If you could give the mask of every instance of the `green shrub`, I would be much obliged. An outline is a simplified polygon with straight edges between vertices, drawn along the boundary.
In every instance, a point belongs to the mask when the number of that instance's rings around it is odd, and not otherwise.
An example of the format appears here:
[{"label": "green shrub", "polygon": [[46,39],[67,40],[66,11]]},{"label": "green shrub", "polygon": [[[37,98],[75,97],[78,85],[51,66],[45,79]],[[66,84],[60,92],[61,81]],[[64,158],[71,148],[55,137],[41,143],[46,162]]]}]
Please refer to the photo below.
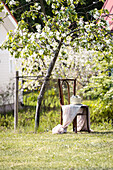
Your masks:
[{"label": "green shrub", "polygon": [[91,129],[96,130],[96,131],[99,130],[112,130],[113,128],[112,124],[112,120],[111,120],[108,122],[107,122],[103,120],[99,123],[95,123],[91,124]]},{"label": "green shrub", "polygon": [[90,110],[90,119],[92,123],[96,123],[109,122],[111,119],[113,122],[113,103],[112,101],[107,104],[104,103],[106,102],[99,100],[101,99],[96,99],[98,100],[91,100],[87,101],[87,100],[83,102],[85,104],[89,106]]},{"label": "green shrub", "polygon": [[14,119],[13,115],[6,115],[6,117],[5,117],[2,115],[0,115],[0,127],[12,128],[13,126]]}]

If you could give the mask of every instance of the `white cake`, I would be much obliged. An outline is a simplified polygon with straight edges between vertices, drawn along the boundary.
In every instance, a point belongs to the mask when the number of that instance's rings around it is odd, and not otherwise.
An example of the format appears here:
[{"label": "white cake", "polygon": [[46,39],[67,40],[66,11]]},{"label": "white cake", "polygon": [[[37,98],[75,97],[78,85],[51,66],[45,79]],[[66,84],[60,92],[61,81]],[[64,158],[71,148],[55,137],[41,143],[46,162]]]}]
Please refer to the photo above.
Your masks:
[{"label": "white cake", "polygon": [[74,94],[70,99],[70,104],[81,104],[81,97],[77,95],[78,96],[74,96]]}]

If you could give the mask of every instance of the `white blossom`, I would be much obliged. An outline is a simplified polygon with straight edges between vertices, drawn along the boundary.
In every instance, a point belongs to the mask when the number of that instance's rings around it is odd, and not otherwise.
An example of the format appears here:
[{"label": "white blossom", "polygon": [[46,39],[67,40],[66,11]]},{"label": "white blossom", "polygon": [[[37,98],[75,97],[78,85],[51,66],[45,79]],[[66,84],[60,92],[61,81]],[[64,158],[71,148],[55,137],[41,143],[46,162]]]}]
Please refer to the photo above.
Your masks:
[{"label": "white blossom", "polygon": [[43,32],[42,31],[41,36],[45,37],[45,32]]},{"label": "white blossom", "polygon": [[35,57],[36,59],[37,55],[34,51],[33,56],[34,57]]},{"label": "white blossom", "polygon": [[41,25],[37,24],[39,25],[36,25],[36,28],[39,33],[41,30]]},{"label": "white blossom", "polygon": [[30,39],[33,41],[35,40],[34,35],[32,35]]},{"label": "white blossom", "polygon": [[90,31],[90,29],[88,25],[83,26],[85,27],[86,31]]},{"label": "white blossom", "polygon": [[62,37],[65,37],[67,35],[64,33],[63,32]]},{"label": "white blossom", "polygon": [[14,5],[16,2],[13,0],[12,0],[9,2],[10,5]]},{"label": "white blossom", "polygon": [[40,10],[41,8],[41,6],[38,6],[37,10]]},{"label": "white blossom", "polygon": [[110,40],[106,40],[106,42],[109,46],[110,43]]},{"label": "white blossom", "polygon": [[48,32],[50,32],[50,28],[47,26],[46,25],[45,30]]},{"label": "white blossom", "polygon": [[53,4],[52,3],[52,8],[55,9],[55,5]]},{"label": "white blossom", "polygon": [[39,53],[41,56],[44,52],[44,50],[42,49],[41,50],[40,48]]},{"label": "white blossom", "polygon": [[50,45],[46,45],[46,47],[49,51],[50,48]]},{"label": "white blossom", "polygon": [[40,4],[36,3],[35,2],[35,6],[38,6]]},{"label": "white blossom", "polygon": [[50,32],[49,35],[52,36],[53,34],[53,32]]},{"label": "white blossom", "polygon": [[27,32],[23,32],[23,36],[27,35]]},{"label": "white blossom", "polygon": [[83,18],[80,18],[79,25],[82,26],[83,26]]},{"label": "white blossom", "polygon": [[40,35],[39,33],[36,33],[36,37],[37,39],[41,36]]},{"label": "white blossom", "polygon": [[18,51],[19,53],[21,50],[21,48],[19,48]]},{"label": "white blossom", "polygon": [[87,43],[87,40],[85,39],[82,41]]},{"label": "white blossom", "polygon": [[98,19],[99,15],[98,11],[96,10],[95,14],[92,16],[96,19]]},{"label": "white blossom", "polygon": [[56,37],[59,38],[60,33],[57,31],[56,33]]}]

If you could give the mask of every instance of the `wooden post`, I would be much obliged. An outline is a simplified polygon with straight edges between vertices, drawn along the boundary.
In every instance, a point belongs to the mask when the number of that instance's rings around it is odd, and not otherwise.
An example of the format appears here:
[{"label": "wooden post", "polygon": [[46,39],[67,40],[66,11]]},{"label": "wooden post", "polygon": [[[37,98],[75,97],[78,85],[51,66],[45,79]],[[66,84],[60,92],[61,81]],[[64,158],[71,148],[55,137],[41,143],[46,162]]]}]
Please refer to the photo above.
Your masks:
[{"label": "wooden post", "polygon": [[76,96],[76,79],[74,79],[74,83],[73,92],[74,96]]},{"label": "wooden post", "polygon": [[17,129],[18,125],[18,86],[19,82],[18,84],[19,78],[19,71],[16,71],[16,75],[15,86],[15,93],[14,97],[15,95],[14,104],[14,131]]}]

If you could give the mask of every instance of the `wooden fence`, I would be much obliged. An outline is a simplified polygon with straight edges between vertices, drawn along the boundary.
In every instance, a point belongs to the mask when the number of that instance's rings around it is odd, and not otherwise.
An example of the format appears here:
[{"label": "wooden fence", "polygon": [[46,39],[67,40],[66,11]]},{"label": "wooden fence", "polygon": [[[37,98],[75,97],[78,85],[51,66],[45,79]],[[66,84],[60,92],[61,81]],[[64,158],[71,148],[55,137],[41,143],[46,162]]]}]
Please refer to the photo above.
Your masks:
[{"label": "wooden fence", "polygon": [[[27,99],[32,92],[32,95],[34,91],[37,93],[37,98],[38,96],[38,95],[42,82],[43,84],[44,77],[30,76],[19,76],[19,72],[17,71],[16,70],[15,83],[15,90],[14,107],[14,128],[15,132],[18,126],[18,112],[20,108],[22,108],[20,109],[26,108],[26,104],[28,107],[29,103],[28,104]],[[47,92],[48,90],[48,92],[42,102],[43,110],[44,113],[44,110],[47,110],[47,106],[49,111],[49,109],[51,104],[53,104],[49,101],[49,97],[51,97],[51,101],[53,101],[52,98],[56,97],[56,99],[58,102],[59,103],[59,96],[58,88],[57,79],[50,79],[50,81],[48,81],[48,85],[46,91]],[[36,81],[40,82],[40,87],[37,87],[38,90],[36,91],[30,90],[28,88],[24,89],[23,86],[26,79],[35,80],[36,83]],[[20,102],[19,98],[19,93],[21,90],[22,95],[27,95],[27,97],[23,99],[23,104],[22,101]],[[21,80],[21,84],[22,84],[21,88],[19,88],[20,84],[20,80]],[[55,109],[56,106],[55,103],[53,103]],[[54,92],[50,89],[54,89],[53,88],[55,89]],[[20,106],[20,103],[22,104]],[[21,107],[21,106],[22,105],[24,106]],[[48,102],[48,106],[47,105]],[[59,105],[60,108],[60,104]],[[48,98],[48,101],[47,100]]]}]

